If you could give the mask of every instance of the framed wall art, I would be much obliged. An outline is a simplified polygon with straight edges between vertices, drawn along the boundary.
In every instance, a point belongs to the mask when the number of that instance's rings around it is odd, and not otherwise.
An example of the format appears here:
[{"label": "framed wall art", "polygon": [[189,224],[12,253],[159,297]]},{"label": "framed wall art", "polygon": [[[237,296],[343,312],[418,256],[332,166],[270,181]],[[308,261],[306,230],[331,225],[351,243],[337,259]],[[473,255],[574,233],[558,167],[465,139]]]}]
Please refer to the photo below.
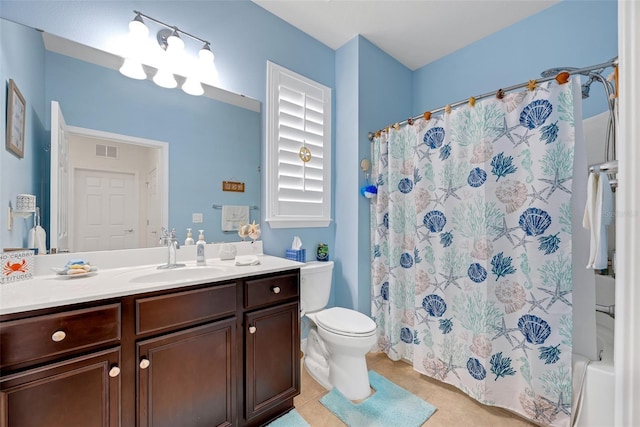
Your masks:
[{"label": "framed wall art", "polygon": [[25,130],[26,106],[25,100],[14,81],[11,78],[9,81],[7,107],[7,125],[6,148],[20,158],[24,158]]}]

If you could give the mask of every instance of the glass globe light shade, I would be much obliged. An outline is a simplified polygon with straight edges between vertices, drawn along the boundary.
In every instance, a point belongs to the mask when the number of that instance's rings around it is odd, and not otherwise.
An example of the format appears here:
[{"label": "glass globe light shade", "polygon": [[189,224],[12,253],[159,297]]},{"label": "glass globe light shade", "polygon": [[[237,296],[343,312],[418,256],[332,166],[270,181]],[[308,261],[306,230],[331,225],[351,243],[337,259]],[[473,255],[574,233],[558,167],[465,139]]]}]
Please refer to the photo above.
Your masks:
[{"label": "glass globe light shade", "polygon": [[182,90],[186,93],[195,96],[199,96],[204,94],[204,90],[200,81],[192,76],[187,78],[182,86]]},{"label": "glass globe light shade", "polygon": [[153,78],[154,83],[162,87],[171,89],[177,87],[177,82],[173,74],[164,68],[160,68],[156,73]]},{"label": "glass globe light shade", "polygon": [[205,43],[205,45],[199,52],[199,56],[200,60],[204,63],[213,63],[214,61],[214,55],[210,49],[209,45]]},{"label": "glass globe light shade", "polygon": [[134,79],[143,80],[147,78],[147,76],[142,66],[141,62],[130,58],[126,58],[123,63],[119,70],[121,74]]},{"label": "glass globe light shade", "polygon": [[167,47],[166,51],[171,55],[181,53],[184,49],[184,42],[175,30],[167,39]]},{"label": "glass globe light shade", "polygon": [[129,22],[129,28],[131,36],[137,39],[143,39],[147,37],[149,33],[149,29],[144,23],[139,13],[133,20]]}]

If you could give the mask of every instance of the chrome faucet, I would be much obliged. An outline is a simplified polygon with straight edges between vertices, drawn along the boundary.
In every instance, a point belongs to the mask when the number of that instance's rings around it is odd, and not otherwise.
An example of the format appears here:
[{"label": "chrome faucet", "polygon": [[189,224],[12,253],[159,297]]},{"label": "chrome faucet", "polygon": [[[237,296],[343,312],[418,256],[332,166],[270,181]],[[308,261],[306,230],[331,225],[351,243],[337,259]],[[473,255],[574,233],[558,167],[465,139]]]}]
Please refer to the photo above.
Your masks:
[{"label": "chrome faucet", "polygon": [[172,229],[170,233],[167,228],[162,227],[161,232],[160,245],[166,245],[168,249],[168,260],[166,265],[161,265],[156,268],[161,269],[169,269],[181,267],[185,266],[185,264],[180,264],[176,263],[176,250],[180,248],[180,246],[175,233],[175,229]]}]

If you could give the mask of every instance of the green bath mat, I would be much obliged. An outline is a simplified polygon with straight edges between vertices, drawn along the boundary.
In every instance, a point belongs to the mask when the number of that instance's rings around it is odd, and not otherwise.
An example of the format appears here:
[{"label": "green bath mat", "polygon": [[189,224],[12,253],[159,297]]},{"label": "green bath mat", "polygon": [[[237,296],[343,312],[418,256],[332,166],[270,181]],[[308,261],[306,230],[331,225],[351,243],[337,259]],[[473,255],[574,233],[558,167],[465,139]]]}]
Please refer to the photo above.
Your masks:
[{"label": "green bath mat", "polygon": [[269,424],[265,427],[310,427],[309,425],[300,415],[294,408],[292,410]]},{"label": "green bath mat", "polygon": [[320,402],[339,418],[350,427],[386,427],[390,426],[419,427],[436,411],[435,407],[395,384],[373,371],[369,371],[370,386],[376,391],[371,396],[356,405],[346,398],[335,388],[321,398]]}]

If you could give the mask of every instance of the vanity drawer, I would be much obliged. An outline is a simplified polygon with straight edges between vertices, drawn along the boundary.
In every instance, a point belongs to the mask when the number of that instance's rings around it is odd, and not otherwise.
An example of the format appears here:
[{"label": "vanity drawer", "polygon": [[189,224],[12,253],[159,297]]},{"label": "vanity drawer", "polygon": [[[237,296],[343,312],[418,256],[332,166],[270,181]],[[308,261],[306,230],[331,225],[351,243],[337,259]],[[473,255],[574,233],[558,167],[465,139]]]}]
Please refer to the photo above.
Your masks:
[{"label": "vanity drawer", "polygon": [[298,272],[289,273],[265,278],[246,280],[244,285],[245,307],[249,309],[263,306],[297,297],[299,294],[299,276]]},{"label": "vanity drawer", "polygon": [[20,365],[45,359],[50,359],[63,354],[99,346],[116,343],[120,340],[121,328],[121,311],[119,303],[89,308],[74,310],[0,323],[0,367],[4,368],[9,366]]},{"label": "vanity drawer", "polygon": [[157,296],[136,299],[135,305],[136,309],[136,334],[142,334],[184,326],[213,319],[235,314],[236,308],[236,284],[234,282],[209,287]]}]

